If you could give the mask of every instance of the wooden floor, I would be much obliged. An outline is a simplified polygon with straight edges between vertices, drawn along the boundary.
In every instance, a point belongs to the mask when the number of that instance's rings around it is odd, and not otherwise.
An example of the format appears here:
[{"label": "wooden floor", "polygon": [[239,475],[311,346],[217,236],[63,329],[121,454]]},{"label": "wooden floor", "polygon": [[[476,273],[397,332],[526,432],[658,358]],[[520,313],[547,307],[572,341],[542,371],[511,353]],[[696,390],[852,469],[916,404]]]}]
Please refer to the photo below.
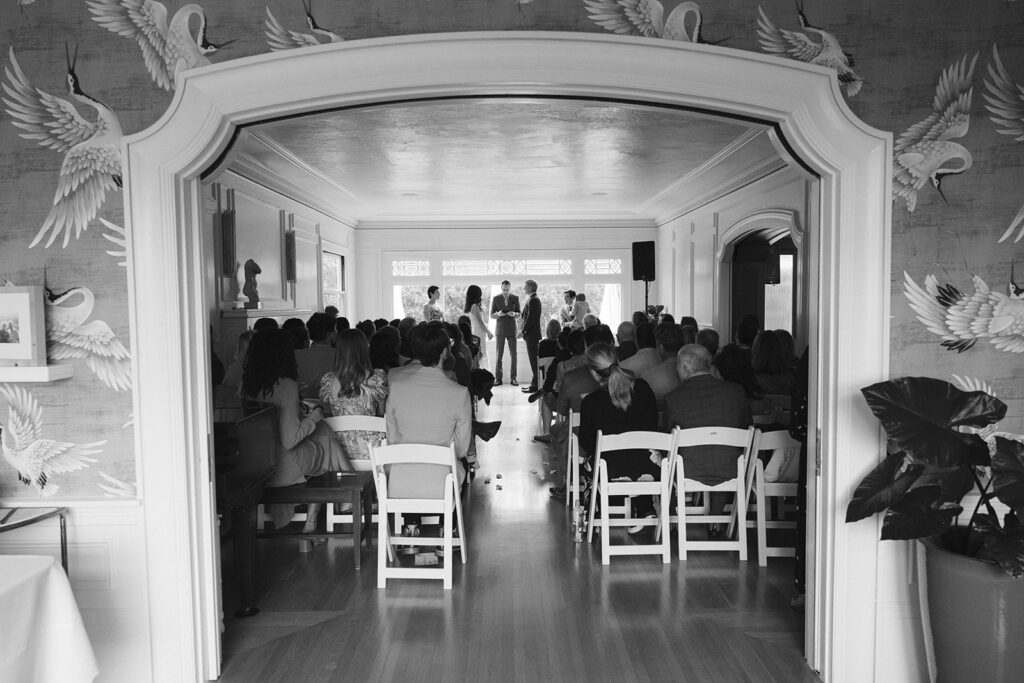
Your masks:
[{"label": "wooden floor", "polygon": [[[688,562],[663,565],[658,557],[615,557],[610,566],[601,566],[597,538],[593,546],[572,543],[565,506],[548,496],[548,449],[530,440],[536,425],[536,410],[514,386],[495,389],[495,399],[481,417],[505,421],[497,438],[483,447],[467,505],[468,565],[455,562],[453,591],[443,591],[440,581],[393,580],[384,591],[376,589],[376,552],[363,552],[361,572],[354,571],[350,540],[339,538],[306,554],[299,553],[297,540],[259,540],[260,570],[259,615],[241,621],[228,616],[223,639],[223,681],[710,681],[818,681],[802,658],[803,618],[791,611],[792,559],[772,559],[767,568],[758,568],[754,551],[745,564],[726,553],[691,553]],[[237,608],[230,584],[225,582],[225,613]],[[231,577],[230,544],[224,544],[224,577]]]}]

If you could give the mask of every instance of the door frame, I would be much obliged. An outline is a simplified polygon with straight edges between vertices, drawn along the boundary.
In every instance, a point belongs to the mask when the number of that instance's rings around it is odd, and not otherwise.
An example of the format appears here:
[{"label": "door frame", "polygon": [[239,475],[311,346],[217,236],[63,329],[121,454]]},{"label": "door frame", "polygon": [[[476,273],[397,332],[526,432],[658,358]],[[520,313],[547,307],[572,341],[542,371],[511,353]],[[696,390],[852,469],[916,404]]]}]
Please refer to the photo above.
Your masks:
[{"label": "door frame", "polygon": [[888,374],[891,134],[869,128],[846,108],[833,71],[746,51],[668,41],[590,33],[524,32],[464,32],[369,39],[248,57],[180,74],[174,99],[159,122],[124,140],[125,210],[129,255],[131,333],[134,345],[136,452],[144,519],[153,678],[160,680],[205,680],[220,671],[215,645],[219,617],[211,559],[218,552],[211,486],[209,343],[204,297],[200,175],[218,161],[238,125],[332,108],[422,99],[495,95],[575,97],[679,107],[770,124],[787,151],[820,178],[820,218],[810,268],[818,275],[809,324],[819,343],[812,364],[811,399],[816,406],[822,467],[818,521],[817,586],[807,620],[813,629],[810,662],[826,681],[862,681],[874,678],[875,639],[877,584],[878,546],[872,525],[844,525],[841,510],[860,475],[882,457],[881,433],[859,395],[859,387],[884,379]]}]

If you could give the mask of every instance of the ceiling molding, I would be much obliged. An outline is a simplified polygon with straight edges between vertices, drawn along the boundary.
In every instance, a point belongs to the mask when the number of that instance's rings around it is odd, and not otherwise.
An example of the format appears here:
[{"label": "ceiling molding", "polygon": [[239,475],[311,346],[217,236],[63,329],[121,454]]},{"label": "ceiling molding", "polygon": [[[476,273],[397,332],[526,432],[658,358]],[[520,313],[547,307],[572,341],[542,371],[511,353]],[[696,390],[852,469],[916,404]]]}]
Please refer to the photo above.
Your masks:
[{"label": "ceiling molding", "polygon": [[722,165],[739,151],[762,134],[763,130],[753,128],[746,131],[699,166],[655,194],[646,202],[639,207],[638,211],[642,212],[664,201],[684,194],[683,189],[687,186],[695,183],[703,176],[707,176],[711,170]]},{"label": "ceiling molding", "polygon": [[231,161],[226,170],[254,183],[285,196],[316,211],[320,212],[353,228],[357,222],[352,216],[343,215],[337,211],[337,205],[321,194],[311,191],[306,187],[290,181],[280,175],[269,170],[257,161],[244,154],[240,154]]},{"label": "ceiling molding", "polygon": [[686,197],[668,213],[657,218],[656,222],[660,225],[680,217],[712,202],[722,198],[747,186],[781,171],[787,167],[786,161],[775,154],[761,159],[747,169],[746,173],[732,176],[728,181],[714,186],[700,194]]},{"label": "ceiling molding", "polygon": [[465,229],[503,229],[526,230],[546,230],[564,228],[608,229],[612,230],[633,229],[654,229],[658,226],[651,219],[563,218],[544,216],[535,218],[489,218],[483,217],[470,219],[464,218],[449,220],[420,219],[400,220],[369,220],[360,222],[355,229],[363,230],[442,229],[460,230]]}]

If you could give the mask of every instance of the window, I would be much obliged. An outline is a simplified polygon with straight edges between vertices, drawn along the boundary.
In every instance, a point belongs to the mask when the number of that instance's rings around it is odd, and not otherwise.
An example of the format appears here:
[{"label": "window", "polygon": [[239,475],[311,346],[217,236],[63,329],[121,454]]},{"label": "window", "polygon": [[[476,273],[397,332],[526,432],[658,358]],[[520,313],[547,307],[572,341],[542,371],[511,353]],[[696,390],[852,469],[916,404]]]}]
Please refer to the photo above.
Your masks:
[{"label": "window", "polygon": [[790,254],[780,254],[779,259],[779,284],[765,284],[764,289],[764,329],[784,329],[792,332],[793,322],[793,282],[794,256]]},{"label": "window", "polygon": [[589,283],[585,285],[584,291],[590,312],[598,317],[602,323],[607,325],[614,331],[622,320],[622,285],[618,283]]},{"label": "window", "polygon": [[332,305],[339,309],[341,315],[345,314],[344,302],[345,286],[345,265],[344,256],[335,253],[324,251],[322,255],[322,303],[324,307]]},{"label": "window", "polygon": [[465,260],[446,260],[442,262],[442,272],[444,276],[497,276],[519,275],[528,276],[561,275],[572,274],[572,262],[568,259],[504,259],[500,260],[472,259]]},{"label": "window", "polygon": [[617,275],[622,273],[622,260],[613,258],[604,258],[602,259],[585,259],[584,266],[584,273],[588,275]]},{"label": "window", "polygon": [[392,263],[392,275],[398,277],[417,277],[430,275],[430,262],[426,260],[394,260]]}]

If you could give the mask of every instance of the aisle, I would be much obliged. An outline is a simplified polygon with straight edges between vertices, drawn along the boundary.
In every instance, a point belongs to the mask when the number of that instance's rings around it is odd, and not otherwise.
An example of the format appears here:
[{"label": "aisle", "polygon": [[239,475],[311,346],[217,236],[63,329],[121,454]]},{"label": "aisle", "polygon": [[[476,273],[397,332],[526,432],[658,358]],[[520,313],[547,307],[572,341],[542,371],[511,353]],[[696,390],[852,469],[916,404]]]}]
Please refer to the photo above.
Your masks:
[{"label": "aisle", "polygon": [[[615,557],[611,566],[602,567],[597,547],[571,543],[564,504],[549,497],[544,460],[547,450],[530,439],[536,427],[536,406],[527,403],[520,389],[506,385],[497,389],[491,406],[482,408],[482,419],[503,419],[498,437],[481,448],[479,469],[467,502],[469,564],[455,563],[454,590],[444,591],[438,581],[393,581],[384,592],[376,589],[376,555],[363,552],[363,568],[356,576],[348,540],[336,540],[308,555],[299,554],[291,541],[261,541],[260,615],[226,624],[224,681],[786,681],[817,681],[802,660],[802,618],[789,611],[792,561],[774,559],[766,570],[723,554],[696,553],[688,562],[664,565],[655,557]],[[224,598],[231,613],[231,595]]]}]

